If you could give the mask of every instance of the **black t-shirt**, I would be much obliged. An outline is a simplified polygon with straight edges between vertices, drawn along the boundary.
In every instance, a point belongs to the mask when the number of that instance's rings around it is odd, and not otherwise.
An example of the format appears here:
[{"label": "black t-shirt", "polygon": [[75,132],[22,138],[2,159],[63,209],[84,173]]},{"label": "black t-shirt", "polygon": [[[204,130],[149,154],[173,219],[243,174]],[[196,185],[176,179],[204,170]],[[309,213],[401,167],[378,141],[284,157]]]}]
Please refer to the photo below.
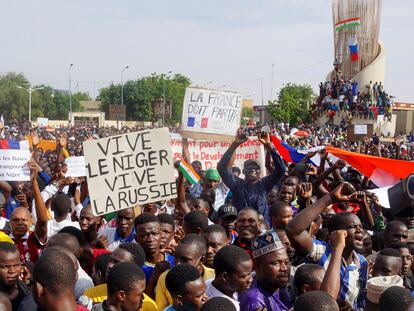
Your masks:
[{"label": "black t-shirt", "polygon": [[[31,295],[31,291],[30,290],[23,282],[19,281],[17,283],[18,290],[19,288],[19,293],[17,297],[15,299],[11,301],[12,305],[12,310],[20,310],[18,309],[23,310],[23,309],[21,309],[21,305],[23,301],[26,297],[27,296]],[[32,310],[34,309],[30,309],[24,308],[25,311],[26,310]],[[35,306],[37,305],[35,304],[34,304]]]}]

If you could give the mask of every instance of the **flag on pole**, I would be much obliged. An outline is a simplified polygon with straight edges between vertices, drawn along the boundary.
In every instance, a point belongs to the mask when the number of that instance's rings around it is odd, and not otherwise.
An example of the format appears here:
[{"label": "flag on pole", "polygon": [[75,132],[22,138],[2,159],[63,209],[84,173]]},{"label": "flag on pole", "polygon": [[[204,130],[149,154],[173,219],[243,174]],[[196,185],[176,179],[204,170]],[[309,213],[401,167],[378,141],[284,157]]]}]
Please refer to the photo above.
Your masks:
[{"label": "flag on pole", "polygon": [[369,178],[379,187],[384,187],[391,186],[399,182],[400,180],[405,178],[409,175],[414,172],[414,162],[384,158],[353,152],[331,147],[327,147],[326,151],[345,161],[357,170],[363,175]]},{"label": "flag on pole", "polygon": [[201,179],[200,177],[190,164],[183,160],[181,160],[178,165],[178,167],[186,179],[192,184],[197,184],[200,180]]},{"label": "flag on pole", "polygon": [[350,39],[349,37],[348,43],[351,57],[351,61],[355,62],[356,61],[359,59],[358,50],[358,45],[356,37],[351,37]]},{"label": "flag on pole", "polygon": [[360,25],[361,24],[359,16],[355,18],[350,18],[339,22],[335,24],[335,28],[337,32],[338,31],[347,28]]}]

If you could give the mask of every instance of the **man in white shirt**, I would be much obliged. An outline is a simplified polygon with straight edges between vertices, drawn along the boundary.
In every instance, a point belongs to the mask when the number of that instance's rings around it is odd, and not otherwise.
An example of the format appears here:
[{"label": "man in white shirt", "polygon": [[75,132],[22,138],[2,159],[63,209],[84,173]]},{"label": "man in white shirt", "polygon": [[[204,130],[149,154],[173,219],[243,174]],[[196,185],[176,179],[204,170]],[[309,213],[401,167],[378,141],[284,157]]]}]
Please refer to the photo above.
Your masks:
[{"label": "man in white shirt", "polygon": [[240,307],[238,299],[238,293],[247,290],[253,282],[252,273],[253,264],[249,254],[246,251],[239,247],[234,245],[228,245],[219,250],[214,259],[215,278],[207,281],[206,284],[206,292],[209,298],[216,297],[223,297],[229,299],[235,307],[237,311],[239,311]]},{"label": "man in white shirt", "polygon": [[58,232],[63,228],[68,226],[72,226],[80,229],[78,222],[74,222],[70,220],[70,214],[72,209],[71,206],[71,201],[67,195],[61,192],[57,194],[54,198],[52,198],[51,208],[54,214],[54,219],[48,221],[48,238],[54,235]]},{"label": "man in white shirt", "polygon": [[120,244],[128,242],[134,242],[136,234],[135,232],[134,223],[135,214],[132,208],[129,208],[118,211],[116,214],[115,221],[116,219],[116,227],[107,227],[97,233],[100,240],[109,251],[115,250]]}]

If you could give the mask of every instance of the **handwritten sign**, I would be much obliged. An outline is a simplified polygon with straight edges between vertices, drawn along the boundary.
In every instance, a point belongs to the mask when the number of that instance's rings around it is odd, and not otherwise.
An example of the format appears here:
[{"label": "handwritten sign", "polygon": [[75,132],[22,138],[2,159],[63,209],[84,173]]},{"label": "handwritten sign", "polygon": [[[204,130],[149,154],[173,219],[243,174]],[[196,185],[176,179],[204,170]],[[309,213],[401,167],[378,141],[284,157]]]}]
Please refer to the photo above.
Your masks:
[{"label": "handwritten sign", "polygon": [[242,96],[236,93],[197,88],[186,88],[183,107],[182,128],[182,133],[184,137],[219,141],[232,141],[240,125],[241,112],[242,108]]},{"label": "handwritten sign", "polygon": [[[190,161],[194,161],[197,160],[201,162],[203,170],[206,170],[210,168],[216,168],[217,164],[231,144],[227,142],[207,141],[203,141],[189,140],[189,145]],[[261,164],[261,169],[263,176],[266,174],[265,163],[265,154],[264,147],[256,137],[250,137],[248,141],[239,146],[236,150],[234,166],[239,167],[242,171],[244,161],[251,159],[257,159]],[[170,136],[170,142],[173,155],[174,161],[182,159],[182,139],[180,135],[171,133]]]},{"label": "handwritten sign", "polygon": [[30,150],[1,149],[0,152],[0,180],[13,181],[30,181],[30,171],[26,164],[30,160],[31,156]]},{"label": "handwritten sign", "polygon": [[67,164],[68,168],[68,169],[65,175],[67,177],[81,177],[86,176],[86,169],[85,160],[84,156],[79,156],[75,157],[69,157],[65,159],[65,163]]},{"label": "handwritten sign", "polygon": [[111,212],[142,204],[155,202],[176,197],[177,190],[174,177],[175,173],[171,149],[169,143],[169,133],[167,127],[113,136],[97,140],[83,142],[84,153],[86,164],[86,173],[93,212],[97,215],[102,215]]}]

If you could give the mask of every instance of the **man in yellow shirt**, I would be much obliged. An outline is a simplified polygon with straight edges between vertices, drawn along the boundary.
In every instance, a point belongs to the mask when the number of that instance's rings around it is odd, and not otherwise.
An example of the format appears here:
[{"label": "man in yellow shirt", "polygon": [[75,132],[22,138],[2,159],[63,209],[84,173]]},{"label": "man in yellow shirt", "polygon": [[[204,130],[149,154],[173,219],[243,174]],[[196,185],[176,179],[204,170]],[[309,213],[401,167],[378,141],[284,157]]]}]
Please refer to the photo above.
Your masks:
[{"label": "man in yellow shirt", "polygon": [[[187,234],[177,247],[175,257],[175,266],[184,263],[190,264],[199,269],[201,275],[204,280],[215,278],[215,274],[214,270],[203,265],[207,251],[207,247],[205,239],[201,236],[196,234]],[[167,270],[160,275],[156,289],[156,303],[159,310],[163,310],[170,305],[173,304],[173,300],[166,287],[166,276],[169,270]]]},{"label": "man in yellow shirt", "polygon": [[[116,263],[123,262],[131,262],[136,264],[137,266],[142,267],[145,261],[145,254],[142,248],[139,244],[135,243],[125,243],[120,245],[115,249],[111,255],[111,259],[109,263],[108,262],[107,275],[110,270]],[[94,304],[101,303],[108,298],[107,284],[106,283],[87,289],[83,294],[88,297],[92,300]],[[157,311],[159,310],[155,302],[151,298],[144,294],[142,304],[140,311]]]}]

